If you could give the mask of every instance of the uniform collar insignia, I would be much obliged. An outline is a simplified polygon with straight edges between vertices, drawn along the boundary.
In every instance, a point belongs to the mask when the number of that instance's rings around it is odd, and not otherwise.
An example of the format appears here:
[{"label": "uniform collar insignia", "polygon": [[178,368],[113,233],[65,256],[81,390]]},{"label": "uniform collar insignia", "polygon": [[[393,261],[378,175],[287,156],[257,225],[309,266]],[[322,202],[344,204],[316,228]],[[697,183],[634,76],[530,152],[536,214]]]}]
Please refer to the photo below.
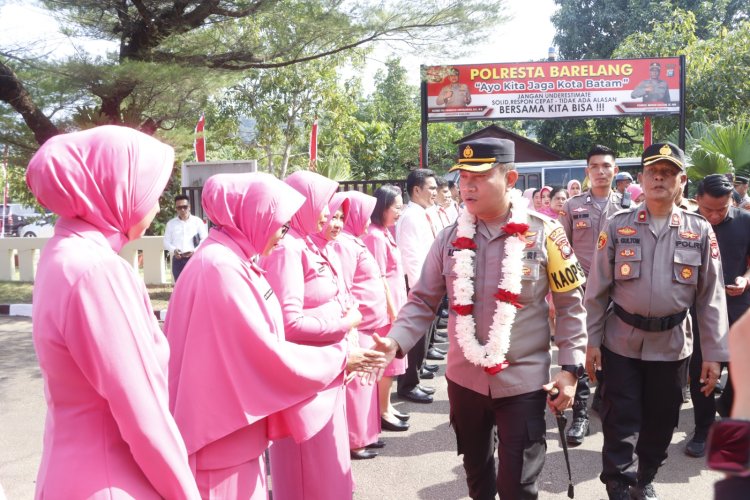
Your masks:
[{"label": "uniform collar insignia", "polygon": [[640,210],[637,215],[637,222],[642,223],[646,223],[647,221],[647,214],[646,210]]},{"label": "uniform collar insignia", "polygon": [[672,213],[671,219],[670,222],[670,226],[679,226],[681,221],[681,218],[679,213]]}]

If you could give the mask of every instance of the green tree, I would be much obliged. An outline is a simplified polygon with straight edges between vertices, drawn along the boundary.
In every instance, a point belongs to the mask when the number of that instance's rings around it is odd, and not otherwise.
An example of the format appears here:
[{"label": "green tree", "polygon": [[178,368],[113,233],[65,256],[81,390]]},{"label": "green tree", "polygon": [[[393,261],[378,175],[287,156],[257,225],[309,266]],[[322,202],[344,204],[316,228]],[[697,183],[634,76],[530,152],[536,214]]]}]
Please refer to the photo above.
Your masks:
[{"label": "green tree", "polygon": [[715,35],[722,28],[732,28],[750,15],[750,10],[746,0],[718,0],[711,2],[699,0],[665,0],[657,1],[635,0],[555,0],[560,9],[551,17],[556,30],[554,42],[562,59],[582,59],[609,58],[621,42],[631,34],[648,31],[650,24],[667,21],[674,15],[674,11],[679,8],[693,12],[697,18],[700,28],[697,34],[700,38],[707,38]]},{"label": "green tree", "polygon": [[339,53],[382,39],[405,41],[420,47],[448,40],[470,42],[479,38],[501,20],[501,3],[486,4],[477,0],[425,4],[417,0],[405,0],[391,6],[377,2],[344,3],[334,0],[43,0],[42,4],[64,22],[66,34],[118,43],[118,50],[106,58],[79,56],[58,62],[15,54],[0,49],[0,100],[15,111],[33,133],[38,144],[60,131],[61,124],[50,117],[33,80],[22,80],[21,74],[30,69],[55,75],[68,97],[76,94],[85,109],[82,115],[97,123],[125,124],[152,133],[160,129],[171,128],[180,116],[194,116],[221,84],[212,80],[229,72],[283,67]]},{"label": "green tree", "polygon": [[[260,169],[284,178],[290,171],[309,167],[309,132],[316,116],[319,122],[318,159],[317,168],[332,172],[339,178],[349,177],[349,158],[345,145],[350,139],[358,139],[347,131],[355,125],[356,94],[360,86],[352,81],[339,83],[339,70],[342,64],[351,61],[342,57],[329,57],[274,69],[266,70],[251,70],[244,80],[227,91],[219,103],[217,114],[226,125],[230,127],[244,116],[251,117],[255,121],[256,133],[248,152],[250,156],[258,159]],[[231,154],[237,153],[237,147],[226,149]],[[234,131],[235,144],[239,138],[238,133]]]}]

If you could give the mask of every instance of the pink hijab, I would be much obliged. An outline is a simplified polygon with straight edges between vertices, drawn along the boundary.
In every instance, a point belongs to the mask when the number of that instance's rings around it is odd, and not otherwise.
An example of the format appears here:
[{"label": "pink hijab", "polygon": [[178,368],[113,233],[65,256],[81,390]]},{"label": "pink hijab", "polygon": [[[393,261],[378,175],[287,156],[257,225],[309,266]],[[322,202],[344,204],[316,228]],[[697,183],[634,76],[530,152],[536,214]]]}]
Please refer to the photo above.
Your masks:
[{"label": "pink hijab", "polygon": [[343,220],[347,221],[350,208],[350,204],[349,200],[341,195],[343,193],[335,193],[328,204],[330,213],[329,217],[322,231],[313,235],[316,242],[320,247],[326,246],[327,240],[325,234],[332,219],[337,210],[341,209],[343,213]]},{"label": "pink hijab", "polygon": [[211,176],[206,182],[202,194],[202,203],[204,210],[218,231],[223,232],[237,244],[249,258],[262,252],[271,236],[282,226],[289,221],[305,201],[304,197],[286,184],[266,173],[248,173],[246,174],[219,174]]},{"label": "pink hijab", "polygon": [[318,217],[338,188],[338,183],[316,173],[308,171],[297,171],[288,176],[284,182],[305,196],[306,200],[301,209],[292,217],[291,226],[298,233],[305,236],[318,232],[317,227]]},{"label": "pink hijab", "polygon": [[43,145],[31,159],[26,174],[26,180],[32,192],[43,206],[64,218],[80,219],[92,225],[106,237],[113,250],[118,251],[128,241],[127,232],[142,220],[157,203],[171,174],[174,158],[172,148],[147,135],[127,127],[106,125],[87,130],[54,136]]},{"label": "pink hijab", "polygon": [[573,179],[569,181],[567,185],[567,190],[570,195],[570,193],[571,187],[576,184],[577,184],[580,190],[582,188],[580,181],[577,180],[577,179]]},{"label": "pink hijab", "polygon": [[365,232],[377,202],[375,197],[356,191],[349,191],[344,193],[338,193],[333,197],[341,196],[349,200],[350,204],[349,214],[345,219],[344,232],[360,238]]},{"label": "pink hijab", "polygon": [[633,202],[637,202],[638,197],[643,193],[643,191],[640,185],[635,183],[631,183],[626,189],[631,195],[631,198]]}]

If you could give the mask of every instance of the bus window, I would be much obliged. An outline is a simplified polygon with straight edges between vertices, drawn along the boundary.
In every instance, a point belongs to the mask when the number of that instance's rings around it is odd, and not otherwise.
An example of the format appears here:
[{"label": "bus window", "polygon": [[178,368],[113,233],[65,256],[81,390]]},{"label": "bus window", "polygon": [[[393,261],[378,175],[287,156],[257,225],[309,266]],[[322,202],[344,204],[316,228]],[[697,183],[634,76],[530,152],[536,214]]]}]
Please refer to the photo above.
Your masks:
[{"label": "bus window", "polygon": [[537,189],[542,187],[541,179],[541,175],[537,173],[529,173],[525,174],[526,178],[526,189],[531,188],[537,188]]}]

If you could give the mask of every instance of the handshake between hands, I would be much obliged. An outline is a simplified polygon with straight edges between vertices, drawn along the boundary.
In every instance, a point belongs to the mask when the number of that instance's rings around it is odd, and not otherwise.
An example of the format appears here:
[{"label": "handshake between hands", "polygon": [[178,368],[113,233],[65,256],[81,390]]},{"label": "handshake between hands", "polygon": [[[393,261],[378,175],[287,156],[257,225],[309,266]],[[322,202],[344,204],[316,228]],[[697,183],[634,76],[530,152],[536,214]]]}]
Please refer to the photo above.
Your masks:
[{"label": "handshake between hands", "polygon": [[347,356],[347,370],[346,381],[347,383],[359,375],[363,384],[371,385],[381,379],[385,369],[394,358],[398,350],[398,344],[392,339],[380,337],[377,333],[373,334],[374,345],[369,349],[360,347],[356,341],[351,341],[352,337],[356,338],[358,334],[356,330],[352,330],[354,335],[350,335],[350,347]]}]

